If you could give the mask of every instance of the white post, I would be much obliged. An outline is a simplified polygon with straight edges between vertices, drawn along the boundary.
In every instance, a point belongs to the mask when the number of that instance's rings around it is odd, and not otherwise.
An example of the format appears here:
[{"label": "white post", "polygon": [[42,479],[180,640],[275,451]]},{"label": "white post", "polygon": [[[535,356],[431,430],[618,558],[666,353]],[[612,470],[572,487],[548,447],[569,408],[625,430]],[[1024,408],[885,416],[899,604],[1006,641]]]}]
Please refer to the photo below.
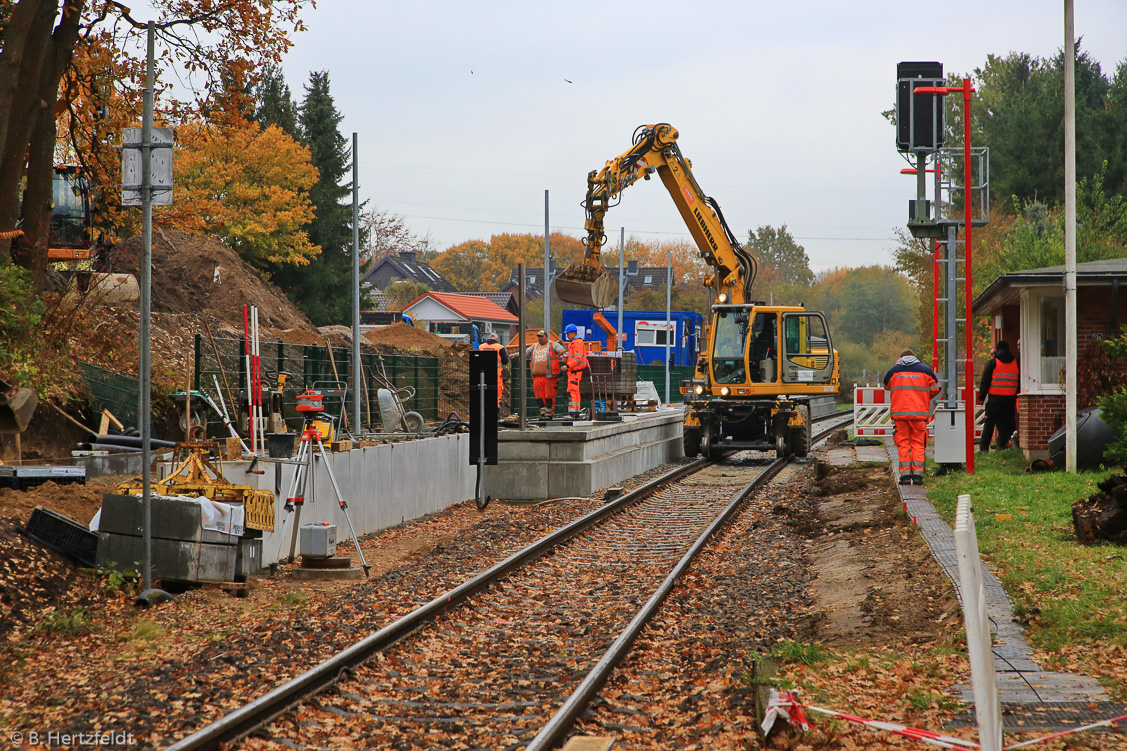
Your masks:
[{"label": "white post", "polygon": [[971,682],[974,694],[976,716],[979,724],[979,741],[982,751],[1002,751],[1002,727],[1000,702],[997,686],[981,568],[970,495],[958,495],[954,532],[959,575],[959,589],[964,613],[968,655],[971,668]]},{"label": "white post", "polygon": [[1064,278],[1066,346],[1066,471],[1075,473],[1077,469],[1077,325],[1076,244],[1076,174],[1075,151],[1075,60],[1073,0],[1065,0],[1064,96],[1065,154],[1065,274]]}]

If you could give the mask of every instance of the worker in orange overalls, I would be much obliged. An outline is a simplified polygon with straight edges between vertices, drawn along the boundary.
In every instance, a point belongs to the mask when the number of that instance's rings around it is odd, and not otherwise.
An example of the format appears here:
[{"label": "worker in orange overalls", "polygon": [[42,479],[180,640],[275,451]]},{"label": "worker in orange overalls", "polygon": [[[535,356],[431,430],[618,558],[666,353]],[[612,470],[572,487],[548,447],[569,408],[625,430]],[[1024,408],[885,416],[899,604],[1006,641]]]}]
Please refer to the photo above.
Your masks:
[{"label": "worker in orange overalls", "polygon": [[498,388],[497,390],[498,398],[497,402],[499,409],[501,404],[503,392],[503,368],[509,364],[510,360],[508,353],[505,347],[499,344],[498,336],[496,332],[492,332],[488,337],[486,342],[479,345],[479,351],[484,350],[493,350],[497,352],[497,368]]},{"label": "worker in orange overalls", "polygon": [[555,412],[556,398],[560,369],[560,356],[567,356],[567,349],[559,342],[551,342],[546,331],[542,329],[537,332],[537,342],[529,346],[526,351],[533,377],[533,391],[541,416],[550,418]]},{"label": "worker in orange overalls", "polygon": [[996,427],[998,435],[998,449],[1008,448],[1016,426],[1016,416],[1017,397],[1019,390],[1020,371],[1017,358],[1010,352],[1008,343],[1001,339],[995,346],[994,356],[986,365],[983,371],[978,392],[978,401],[985,404],[985,419],[979,446],[980,452],[987,453]]},{"label": "worker in orange overalls", "polygon": [[894,440],[898,450],[900,479],[900,485],[917,484],[922,485],[925,451],[927,439],[927,423],[931,410],[931,401],[939,392],[938,382],[931,368],[918,360],[910,349],[905,349],[897,362],[885,375],[884,384],[890,392],[891,417],[894,423]]},{"label": "worker in orange overalls", "polygon": [[586,356],[587,350],[581,334],[575,325],[571,324],[564,329],[568,342],[566,365],[568,370],[569,415],[575,420],[581,417],[580,383],[584,372],[590,367]]}]

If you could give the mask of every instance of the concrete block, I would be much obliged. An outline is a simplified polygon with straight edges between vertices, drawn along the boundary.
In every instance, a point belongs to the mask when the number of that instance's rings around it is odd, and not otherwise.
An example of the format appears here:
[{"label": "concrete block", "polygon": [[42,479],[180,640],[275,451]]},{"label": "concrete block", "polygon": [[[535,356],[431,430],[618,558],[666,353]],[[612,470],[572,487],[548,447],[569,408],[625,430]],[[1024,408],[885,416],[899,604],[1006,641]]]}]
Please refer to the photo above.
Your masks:
[{"label": "concrete block", "polygon": [[250,577],[256,575],[264,568],[263,561],[263,540],[243,538],[239,540],[235,565],[234,581],[245,581]]},{"label": "concrete block", "polygon": [[[233,544],[237,536],[202,528],[202,520],[199,505],[188,501],[150,497],[151,537],[156,538],[226,544]],[[143,502],[140,497],[106,492],[103,496],[102,511],[99,522],[99,531],[125,535],[143,536]]]},{"label": "concrete block", "polygon": [[[239,552],[237,544],[218,544],[153,538],[151,542],[152,564],[152,573],[153,578],[185,581],[233,581]],[[124,571],[135,570],[144,559],[144,541],[142,537],[103,532],[99,536],[97,563],[99,568]],[[256,540],[249,543],[260,543]]]},{"label": "concrete block", "polygon": [[550,495],[552,485],[551,477],[556,474],[566,475],[572,473],[574,465],[551,465],[541,462],[512,462],[483,468],[482,495],[505,499],[536,499],[541,500],[562,496]]}]

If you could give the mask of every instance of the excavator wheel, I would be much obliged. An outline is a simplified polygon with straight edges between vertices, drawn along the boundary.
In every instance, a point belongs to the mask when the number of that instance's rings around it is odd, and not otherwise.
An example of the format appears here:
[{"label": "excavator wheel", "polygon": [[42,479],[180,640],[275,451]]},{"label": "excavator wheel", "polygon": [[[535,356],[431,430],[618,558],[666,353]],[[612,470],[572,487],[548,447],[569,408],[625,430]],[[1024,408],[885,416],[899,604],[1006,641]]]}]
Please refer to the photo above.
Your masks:
[{"label": "excavator wheel", "polygon": [[683,441],[684,453],[686,457],[693,458],[697,457],[701,452],[702,436],[702,432],[700,428],[690,427],[683,428]]},{"label": "excavator wheel", "polygon": [[811,446],[811,435],[812,431],[810,417],[809,406],[801,405],[796,409],[804,423],[802,426],[796,426],[788,428],[790,449],[794,456],[798,458],[805,458],[809,453]]},{"label": "excavator wheel", "polygon": [[712,430],[706,426],[702,431],[700,449],[700,454],[705,458],[711,460],[715,460],[715,453],[713,449],[714,437]]},{"label": "excavator wheel", "polygon": [[787,444],[786,435],[786,431],[780,431],[776,436],[776,458],[781,459],[786,458],[789,454],[789,448]]}]

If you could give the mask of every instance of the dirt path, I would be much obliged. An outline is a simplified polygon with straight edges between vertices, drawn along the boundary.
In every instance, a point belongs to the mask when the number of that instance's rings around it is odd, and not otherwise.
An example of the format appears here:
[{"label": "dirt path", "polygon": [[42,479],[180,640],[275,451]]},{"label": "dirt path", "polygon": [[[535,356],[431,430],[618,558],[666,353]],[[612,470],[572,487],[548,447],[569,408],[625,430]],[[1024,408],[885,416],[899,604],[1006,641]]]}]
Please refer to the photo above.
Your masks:
[{"label": "dirt path", "polygon": [[803,551],[812,575],[814,637],[828,646],[843,647],[934,641],[943,623],[960,613],[953,589],[902,511],[901,503],[884,466],[832,467],[820,464],[816,506],[811,517],[801,529],[806,538]]}]

